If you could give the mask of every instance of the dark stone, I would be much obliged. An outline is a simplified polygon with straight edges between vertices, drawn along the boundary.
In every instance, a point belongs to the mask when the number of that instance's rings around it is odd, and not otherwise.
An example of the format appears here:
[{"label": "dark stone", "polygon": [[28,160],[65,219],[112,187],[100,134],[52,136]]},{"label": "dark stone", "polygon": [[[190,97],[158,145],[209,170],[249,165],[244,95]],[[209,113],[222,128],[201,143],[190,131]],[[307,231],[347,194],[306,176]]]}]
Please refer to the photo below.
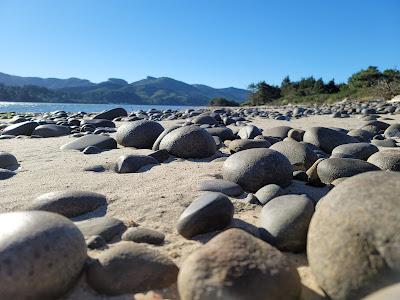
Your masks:
[{"label": "dark stone", "polygon": [[60,147],[60,149],[65,150],[77,150],[81,151],[90,146],[94,146],[99,148],[103,150],[116,149],[117,145],[116,141],[112,138],[108,136],[102,135],[87,134],[79,138]]},{"label": "dark stone", "polygon": [[165,239],[165,235],[162,233],[151,229],[140,227],[133,227],[127,229],[122,236],[122,240],[128,241],[132,241],[138,243],[145,243],[150,244],[159,245],[163,243]]},{"label": "dark stone", "polygon": [[341,158],[351,158],[363,160],[366,160],[374,153],[379,151],[379,149],[375,146],[368,143],[349,143],[351,144],[346,144],[338,146],[337,147],[333,149],[331,158],[332,157]]},{"label": "dark stone", "polygon": [[234,140],[229,143],[229,148],[233,153],[238,152],[244,150],[255,148],[269,148],[271,145],[268,141],[264,140],[244,139],[237,139],[239,140]]},{"label": "dark stone", "polygon": [[157,150],[149,154],[148,155],[148,156],[153,158],[157,160],[160,164],[161,163],[169,159],[170,157],[170,155],[167,150],[163,149],[164,150]]},{"label": "dark stone", "polygon": [[286,138],[287,137],[289,132],[292,128],[288,126],[277,126],[279,127],[274,127],[266,129],[263,131],[263,135],[266,136],[276,137],[282,139]]},{"label": "dark stone", "polygon": [[160,163],[154,158],[149,156],[143,155],[124,155],[119,157],[116,164],[116,172],[121,173],[134,173],[138,171],[143,167],[147,165],[156,165]]},{"label": "dark stone", "polygon": [[126,110],[122,108],[112,108],[114,109],[107,110],[94,116],[93,119],[101,119],[112,120],[118,117],[124,117],[128,116],[128,114]]},{"label": "dark stone", "polygon": [[15,136],[22,135],[30,136],[34,130],[38,125],[38,123],[37,122],[29,121],[25,121],[27,122],[23,122],[8,126],[2,131],[1,135],[11,135]]},{"label": "dark stone", "polygon": [[304,142],[312,144],[318,147],[327,153],[331,153],[334,148],[340,145],[344,144],[355,143],[359,142],[359,140],[342,132],[330,128],[320,127],[312,127],[306,131],[303,138]]},{"label": "dark stone", "polygon": [[116,135],[116,139],[119,144],[126,147],[133,147],[141,149],[144,148],[151,149],[158,136],[163,132],[164,128],[158,123],[154,121],[144,120],[139,120],[141,121],[136,121],[125,124],[118,128]]},{"label": "dark stone", "polygon": [[15,156],[7,152],[1,151],[0,152],[0,168],[5,169],[6,169],[17,166],[18,164],[18,162]]},{"label": "dark stone", "polygon": [[103,151],[99,148],[95,146],[88,146],[90,147],[86,147],[82,152],[84,154],[98,154],[102,152]]},{"label": "dark stone", "polygon": [[96,235],[100,235],[108,242],[114,238],[115,236],[120,235],[124,230],[125,232],[126,227],[123,222],[115,218],[111,217],[98,217],[100,218],[95,218],[87,220],[75,222],[75,224],[80,230],[86,238]]},{"label": "dark stone", "polygon": [[45,124],[47,125],[42,125],[38,126],[33,130],[32,135],[35,135],[40,136],[44,138],[53,137],[57,137],[67,135],[69,135],[71,131],[69,127],[67,126],[58,125],[54,124]]},{"label": "dark stone", "polygon": [[400,151],[398,150],[394,150],[390,149],[392,150],[385,150],[377,152],[369,157],[368,160],[369,163],[373,164],[383,170],[398,171],[400,171]]},{"label": "dark stone", "polygon": [[212,180],[208,180],[200,182],[198,186],[198,190],[201,191],[217,192],[222,193],[226,195],[235,197],[243,194],[243,189],[237,184],[233,182],[220,179],[210,179]]},{"label": "dark stone", "polygon": [[230,128],[224,127],[213,127],[215,128],[211,128],[205,129],[213,136],[217,136],[223,141],[227,140],[231,140],[235,139],[235,136]]},{"label": "dark stone", "polygon": [[94,235],[86,239],[86,244],[89,249],[96,249],[103,248],[105,245],[106,247],[106,242],[102,236],[98,235]]},{"label": "dark stone", "polygon": [[17,174],[15,172],[11,170],[5,169],[0,168],[0,180],[4,180],[8,179],[12,177]]},{"label": "dark stone", "polygon": [[111,121],[106,119],[93,119],[91,120],[82,120],[81,122],[81,126],[86,126],[84,125],[90,126],[94,128],[102,127],[109,128],[114,128],[116,127],[114,122]]}]

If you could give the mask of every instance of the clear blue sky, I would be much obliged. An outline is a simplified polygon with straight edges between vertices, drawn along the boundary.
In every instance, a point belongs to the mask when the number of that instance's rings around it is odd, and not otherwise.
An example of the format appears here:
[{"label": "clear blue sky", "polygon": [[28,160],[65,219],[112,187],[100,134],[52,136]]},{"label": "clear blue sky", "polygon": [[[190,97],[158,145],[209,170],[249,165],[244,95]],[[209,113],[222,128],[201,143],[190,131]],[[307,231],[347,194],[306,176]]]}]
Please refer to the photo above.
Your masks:
[{"label": "clear blue sky", "polygon": [[130,82],[149,76],[166,76],[192,83],[202,83],[217,87],[246,87],[249,83],[263,80],[278,85],[286,74],[295,79],[311,75],[343,82],[353,72],[372,64],[382,68],[400,68],[400,1],[396,0],[285,1],[219,0],[156,0],[103,1],[99,0],[0,0],[0,72],[24,76],[57,77],[62,78],[75,77],[86,78],[98,83],[110,77],[124,78]]}]

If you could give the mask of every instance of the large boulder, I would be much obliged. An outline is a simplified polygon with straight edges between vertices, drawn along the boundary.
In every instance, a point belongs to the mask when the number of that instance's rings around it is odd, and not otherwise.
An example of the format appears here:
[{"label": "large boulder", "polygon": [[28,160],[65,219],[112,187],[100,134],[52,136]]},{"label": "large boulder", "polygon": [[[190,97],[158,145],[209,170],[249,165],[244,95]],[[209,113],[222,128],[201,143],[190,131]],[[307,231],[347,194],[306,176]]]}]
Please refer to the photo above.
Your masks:
[{"label": "large boulder", "polygon": [[356,143],[360,141],[356,138],[348,135],[340,131],[329,128],[321,127],[313,127],[305,131],[303,141],[314,145],[318,147],[327,153],[331,153],[334,148],[340,145],[345,144]]},{"label": "large boulder", "polygon": [[233,217],[234,209],[233,205],[227,196],[220,193],[209,192],[200,196],[189,205],[180,216],[177,223],[177,232],[186,238],[191,238],[199,234],[206,233],[222,229],[228,226],[231,222]]},{"label": "large boulder", "polygon": [[368,162],[375,165],[381,169],[384,170],[396,171],[400,171],[400,150],[395,150],[391,149],[389,150],[385,150],[377,152],[368,158]]},{"label": "large boulder", "polygon": [[206,158],[212,156],[216,151],[216,146],[215,142],[213,138],[206,130],[199,127],[195,125],[191,125],[178,128],[169,133],[161,140],[159,148],[167,150],[171,154],[177,157],[184,158]]},{"label": "large boulder", "polygon": [[355,143],[345,144],[335,147],[332,152],[332,157],[343,158],[351,158],[363,160],[367,160],[371,155],[379,151],[379,149],[375,146],[371,144],[361,142],[363,143]]},{"label": "large boulder", "polygon": [[377,166],[362,160],[349,158],[329,158],[320,162],[317,166],[317,173],[320,180],[324,183],[330,183],[336,179],[346,177],[350,177],[361,173],[380,170]]},{"label": "large boulder", "polygon": [[281,141],[283,142],[278,142],[272,145],[270,148],[271,149],[279,152],[286,156],[292,165],[294,170],[301,170],[305,171],[309,169],[319,157],[312,151],[312,149],[305,144],[294,141]]},{"label": "large boulder", "polygon": [[313,201],[309,199],[306,195],[284,195],[273,199],[266,203],[262,209],[259,219],[259,228],[260,236],[269,243],[275,246],[279,249],[283,251],[300,252],[305,250],[308,227],[312,216],[314,212],[314,206]]},{"label": "large boulder", "polygon": [[265,185],[273,183],[285,187],[289,185],[292,179],[293,168],[288,159],[282,154],[274,150],[261,148],[257,148],[240,151],[230,156],[223,164],[223,178],[226,180],[232,181],[239,184],[245,190],[251,192],[255,192]]},{"label": "large boulder", "polygon": [[126,110],[122,108],[112,108],[114,109],[107,110],[100,113],[94,116],[93,119],[101,119],[112,120],[118,117],[123,117],[128,116],[128,114]]},{"label": "large boulder", "polygon": [[22,122],[12,125],[8,126],[2,131],[1,135],[15,135],[13,136],[23,135],[30,136],[34,130],[38,125],[38,123],[33,121],[24,121],[26,122]]},{"label": "large boulder", "polygon": [[70,134],[71,131],[69,127],[67,126],[52,124],[44,124],[46,125],[41,125],[36,127],[32,133],[32,135],[35,135],[40,136],[45,138],[50,137],[57,137],[66,135]]},{"label": "large boulder", "polygon": [[134,293],[156,289],[165,288],[176,282],[178,269],[174,262],[167,257],[156,250],[147,248],[146,246],[127,241],[123,241],[100,253],[96,260],[89,265],[87,271],[87,281],[92,288],[101,293],[108,295],[117,295],[129,293]]},{"label": "large boulder", "polygon": [[318,203],[318,207],[311,221],[308,233],[307,250],[309,264],[318,284],[327,294],[331,299],[359,299],[373,291],[399,280],[400,276],[400,216],[399,212],[400,200],[398,196],[400,192],[400,173],[378,171],[364,173],[347,179],[333,189]]},{"label": "large boulder", "polygon": [[162,133],[158,136],[152,147],[152,150],[156,151],[159,150],[159,146],[161,142],[161,141],[167,134],[176,129],[182,126],[174,125],[174,126],[164,129]]},{"label": "large boulder", "polygon": [[29,209],[32,210],[39,210],[57,213],[70,218],[75,217],[94,210],[102,206],[107,205],[107,201],[105,196],[97,193],[87,191],[69,190],[64,191],[59,191],[47,193],[42,195],[38,197],[30,204]]},{"label": "large boulder", "polygon": [[117,142],[112,138],[108,136],[104,135],[87,134],[79,138],[60,147],[60,149],[65,150],[77,150],[82,151],[86,148],[90,146],[94,146],[100,149],[105,150],[116,149],[117,147]]},{"label": "large boulder", "polygon": [[140,120],[127,123],[118,128],[116,135],[116,139],[119,144],[126,147],[145,148],[151,149],[158,136],[163,132],[164,128],[158,122],[146,120]]},{"label": "large boulder", "polygon": [[197,299],[202,300],[217,300],[222,299],[259,300],[298,299],[301,291],[301,285],[299,276],[295,268],[283,254],[268,244],[239,229],[229,229],[220,234],[191,254],[183,263],[178,276],[178,288],[180,299],[185,300]]},{"label": "large boulder", "polygon": [[193,118],[192,121],[194,124],[198,124],[202,125],[206,124],[211,125],[217,125],[218,123],[218,121],[208,113],[203,113]]},{"label": "large boulder", "polygon": [[82,270],[87,257],[85,241],[80,231],[71,221],[59,215],[46,212],[34,211],[30,212],[17,212],[0,214],[1,233],[0,238],[0,299],[57,299],[68,291],[76,281]]}]

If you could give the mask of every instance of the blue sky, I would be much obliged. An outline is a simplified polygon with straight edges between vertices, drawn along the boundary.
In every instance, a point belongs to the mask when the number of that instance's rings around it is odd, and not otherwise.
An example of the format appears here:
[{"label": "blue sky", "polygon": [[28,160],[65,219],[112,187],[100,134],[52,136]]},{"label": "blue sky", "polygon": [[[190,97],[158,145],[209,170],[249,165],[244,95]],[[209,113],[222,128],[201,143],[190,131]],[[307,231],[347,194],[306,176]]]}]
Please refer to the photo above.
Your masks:
[{"label": "blue sky", "polygon": [[400,1],[394,0],[287,1],[219,0],[156,0],[103,1],[99,0],[0,0],[0,72],[24,76],[57,77],[62,78],[75,77],[86,78],[98,83],[110,77],[122,78],[131,82],[148,76],[166,76],[192,83],[201,83],[216,87],[235,86],[245,88],[249,83],[263,80],[278,85],[286,74],[295,79],[311,75],[344,82],[350,74],[369,65],[375,65],[381,68],[400,68]]}]

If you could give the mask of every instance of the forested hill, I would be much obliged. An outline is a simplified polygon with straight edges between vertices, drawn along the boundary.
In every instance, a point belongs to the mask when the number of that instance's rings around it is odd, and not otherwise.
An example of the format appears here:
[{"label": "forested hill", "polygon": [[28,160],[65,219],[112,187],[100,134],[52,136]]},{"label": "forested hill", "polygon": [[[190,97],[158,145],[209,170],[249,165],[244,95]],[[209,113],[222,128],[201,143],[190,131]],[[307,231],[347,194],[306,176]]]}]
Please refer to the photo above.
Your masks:
[{"label": "forested hill", "polygon": [[148,77],[142,80],[130,83],[122,79],[111,78],[107,81],[99,83],[93,83],[87,80],[75,78],[64,79],[50,78],[26,77],[16,76],[0,73],[0,101],[20,101],[43,102],[68,102],[103,103],[122,103],[171,105],[175,104],[180,105],[207,105],[210,99],[217,97],[224,97],[238,102],[242,102],[248,99],[249,91],[232,87],[228,88],[217,89],[204,85],[195,84],[193,85],[167,77]]}]

